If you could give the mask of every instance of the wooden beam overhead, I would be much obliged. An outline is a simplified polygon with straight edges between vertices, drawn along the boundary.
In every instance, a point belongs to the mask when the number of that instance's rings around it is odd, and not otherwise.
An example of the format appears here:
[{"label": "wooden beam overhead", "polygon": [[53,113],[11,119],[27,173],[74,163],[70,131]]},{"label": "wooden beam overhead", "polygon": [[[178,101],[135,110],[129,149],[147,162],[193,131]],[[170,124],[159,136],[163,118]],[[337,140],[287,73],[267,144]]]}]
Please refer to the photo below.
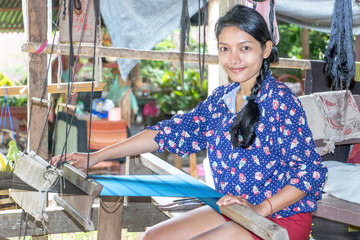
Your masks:
[{"label": "wooden beam overhead", "polygon": [[[7,96],[20,95],[27,95],[28,91],[27,86],[10,86],[6,87],[0,87],[0,96],[4,96],[9,95]],[[77,83],[73,83],[73,85],[71,93],[80,92],[91,92],[91,82],[75,82]],[[48,93],[67,93],[68,91],[68,83],[61,83],[59,88],[58,89],[58,84],[49,84],[48,87]],[[98,84],[100,85],[96,88],[94,85],[94,91],[102,91],[104,87],[107,84],[102,82]]]},{"label": "wooden beam overhead", "polygon": [[[143,50],[136,50],[124,48],[106,47],[97,47],[97,51],[99,56],[108,57],[112,57],[132,59],[137,59],[178,62],[179,60],[180,53],[178,52],[154,51],[150,50],[147,51]],[[289,59],[281,58],[279,62],[271,65],[272,67],[279,68],[310,69],[311,69],[311,65],[309,60]],[[59,45],[54,45],[53,52],[55,54],[69,55],[70,49],[69,44],[61,44]],[[39,43],[30,42],[25,44],[21,47],[23,52],[34,53],[40,48],[41,44]],[[81,45],[80,50],[80,56],[91,57],[93,56],[93,46],[87,45]],[[205,64],[218,64],[218,59],[217,55],[211,54],[205,54]],[[185,53],[184,61],[198,63],[198,53],[190,53]],[[48,44],[40,54],[50,54],[51,52],[52,45]],[[73,47],[77,48],[78,44]]]}]

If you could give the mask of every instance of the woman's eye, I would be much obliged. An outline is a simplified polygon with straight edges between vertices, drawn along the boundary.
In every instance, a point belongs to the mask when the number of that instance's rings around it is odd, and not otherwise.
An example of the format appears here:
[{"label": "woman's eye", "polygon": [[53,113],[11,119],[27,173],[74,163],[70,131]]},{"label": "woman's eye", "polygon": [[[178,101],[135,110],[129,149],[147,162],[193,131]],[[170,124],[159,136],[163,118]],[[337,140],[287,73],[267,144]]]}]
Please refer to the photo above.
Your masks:
[{"label": "woman's eye", "polygon": [[247,46],[243,46],[241,49],[245,51],[249,50],[251,48]]},{"label": "woman's eye", "polygon": [[223,52],[225,52],[229,49],[226,47],[220,47],[219,50]]}]

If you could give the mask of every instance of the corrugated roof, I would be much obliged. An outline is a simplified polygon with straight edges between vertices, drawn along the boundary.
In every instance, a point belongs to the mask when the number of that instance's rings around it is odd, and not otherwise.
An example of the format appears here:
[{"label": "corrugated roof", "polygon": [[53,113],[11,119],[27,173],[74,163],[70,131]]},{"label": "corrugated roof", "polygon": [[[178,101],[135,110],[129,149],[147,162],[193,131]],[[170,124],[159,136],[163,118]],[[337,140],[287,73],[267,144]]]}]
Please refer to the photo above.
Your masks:
[{"label": "corrugated roof", "polygon": [[[0,32],[23,32],[24,30],[23,20],[22,7],[22,0],[0,0]],[[53,17],[54,21],[56,20],[59,1],[57,0],[53,0]],[[46,4],[47,0],[43,0],[44,4]]]}]

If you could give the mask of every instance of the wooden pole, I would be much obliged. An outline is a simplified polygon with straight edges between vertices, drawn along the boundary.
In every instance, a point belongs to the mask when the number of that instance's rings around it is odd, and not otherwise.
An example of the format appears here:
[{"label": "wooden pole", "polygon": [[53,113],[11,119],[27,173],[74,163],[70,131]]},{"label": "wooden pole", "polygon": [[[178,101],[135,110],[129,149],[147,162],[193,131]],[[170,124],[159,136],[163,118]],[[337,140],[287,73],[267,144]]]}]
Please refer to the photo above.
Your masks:
[{"label": "wooden pole", "polygon": [[356,36],[355,45],[355,60],[356,62],[360,62],[360,35],[358,35]]},{"label": "wooden pole", "polygon": [[[302,28],[301,32],[301,36],[302,52],[302,59],[309,59],[310,55],[309,44],[309,30],[305,28]],[[301,73],[301,79],[305,79],[306,75],[306,70],[302,70]]]},{"label": "wooden pole", "polygon": [[[32,114],[30,126],[29,138],[27,140],[31,149],[37,149],[40,144],[38,155],[44,159],[48,159],[48,144],[47,121],[47,111],[48,113],[47,105],[34,105],[31,112],[30,110],[31,100],[34,97],[41,97],[43,91],[44,85],[43,83],[46,78],[47,72],[47,55],[42,55],[33,53],[29,55],[29,59],[28,100],[28,120],[31,113]],[[29,30],[29,34],[28,38],[30,42],[38,42],[42,43],[46,41],[47,37],[47,6],[43,0],[33,0],[27,2]],[[47,239],[47,236],[33,236],[33,239]],[[45,123],[46,125],[45,131],[42,130]],[[45,97],[47,97],[46,90],[45,92]],[[39,142],[42,137],[42,143]],[[40,135],[44,132],[44,136]]]}]

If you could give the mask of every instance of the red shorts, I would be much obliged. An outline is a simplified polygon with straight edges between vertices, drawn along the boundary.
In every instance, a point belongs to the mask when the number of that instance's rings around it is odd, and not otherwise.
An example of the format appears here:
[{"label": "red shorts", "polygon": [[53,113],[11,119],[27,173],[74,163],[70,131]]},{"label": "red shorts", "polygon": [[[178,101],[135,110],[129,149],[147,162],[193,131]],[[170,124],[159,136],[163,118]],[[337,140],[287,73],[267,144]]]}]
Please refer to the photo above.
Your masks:
[{"label": "red shorts", "polygon": [[[312,224],[312,213],[300,213],[289,217],[282,218],[276,219],[272,217],[266,217],[270,220],[274,222],[287,230],[289,237],[290,240],[308,240],[309,238],[310,233]],[[254,234],[250,232],[254,239],[255,240],[260,240],[263,239]],[[225,216],[223,216],[227,222],[232,220],[230,219]]]}]

